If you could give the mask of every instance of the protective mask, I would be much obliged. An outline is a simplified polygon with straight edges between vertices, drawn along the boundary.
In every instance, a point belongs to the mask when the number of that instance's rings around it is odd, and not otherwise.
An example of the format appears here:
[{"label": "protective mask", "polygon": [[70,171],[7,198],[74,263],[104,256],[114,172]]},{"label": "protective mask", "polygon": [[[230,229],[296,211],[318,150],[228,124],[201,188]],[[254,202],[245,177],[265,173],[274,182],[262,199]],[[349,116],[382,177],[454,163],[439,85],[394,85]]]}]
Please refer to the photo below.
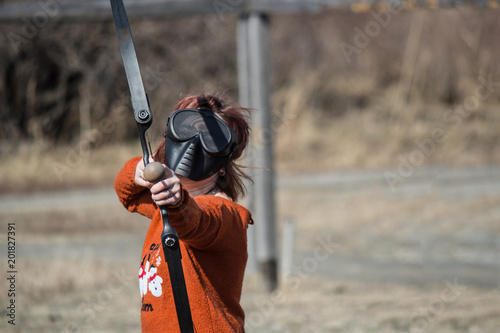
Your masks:
[{"label": "protective mask", "polygon": [[165,135],[165,157],[167,166],[177,174],[188,178],[194,181],[204,180],[219,171],[227,163],[237,146],[237,136],[233,129],[229,126],[213,112],[202,109],[178,109],[168,119]]}]

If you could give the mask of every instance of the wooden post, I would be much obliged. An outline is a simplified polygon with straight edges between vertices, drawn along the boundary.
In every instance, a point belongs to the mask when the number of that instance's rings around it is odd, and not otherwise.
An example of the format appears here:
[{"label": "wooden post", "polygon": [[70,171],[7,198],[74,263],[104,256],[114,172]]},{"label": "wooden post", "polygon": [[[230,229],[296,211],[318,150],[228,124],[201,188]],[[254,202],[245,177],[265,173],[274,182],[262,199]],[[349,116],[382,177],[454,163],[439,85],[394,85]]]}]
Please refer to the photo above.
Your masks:
[{"label": "wooden post", "polygon": [[286,218],[283,230],[282,243],[281,257],[280,264],[280,280],[282,285],[286,283],[290,276],[293,267],[295,246],[294,247],[295,237],[295,222],[290,218]]},{"label": "wooden post", "polygon": [[[247,43],[241,43],[246,50],[245,60],[240,63],[247,62],[248,66],[241,65],[239,69],[248,70],[247,74],[242,73],[240,83],[244,85],[249,82],[248,89],[249,105],[255,110],[252,116],[252,132],[253,138],[250,153],[252,160],[252,166],[256,167],[253,171],[254,187],[253,191],[252,212],[255,222],[254,242],[256,251],[255,255],[259,270],[262,275],[266,291],[272,291],[277,288],[277,269],[275,217],[274,179],[273,156],[273,142],[272,119],[270,103],[269,72],[269,43],[268,39],[269,21],[266,15],[254,12],[246,16],[242,16],[240,20],[247,20],[245,28],[240,30],[246,32]],[[243,80],[246,74],[249,81]]]},{"label": "wooden post", "polygon": [[[248,15],[243,15],[239,18],[236,32],[237,40],[237,58],[238,72],[239,100],[241,106],[250,107],[251,103],[251,97],[249,73],[248,36]],[[246,271],[250,272],[257,272],[255,235],[255,229],[252,225],[247,231],[248,243],[248,258]],[[251,182],[246,182],[247,194],[243,204],[248,209],[252,212],[254,211],[254,188]],[[254,158],[251,150],[249,148],[245,157],[244,165],[248,166],[252,166],[254,162]],[[250,177],[254,178],[253,168],[248,168],[246,171]]]}]

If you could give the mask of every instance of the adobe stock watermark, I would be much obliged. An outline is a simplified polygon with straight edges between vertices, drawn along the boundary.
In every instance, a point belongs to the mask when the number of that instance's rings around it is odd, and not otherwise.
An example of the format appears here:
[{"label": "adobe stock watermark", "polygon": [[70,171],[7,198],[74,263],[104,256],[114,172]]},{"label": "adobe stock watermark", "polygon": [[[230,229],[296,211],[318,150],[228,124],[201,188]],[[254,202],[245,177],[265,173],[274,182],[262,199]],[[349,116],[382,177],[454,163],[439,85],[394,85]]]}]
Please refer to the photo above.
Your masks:
[{"label": "adobe stock watermark", "polygon": [[[93,148],[98,146],[102,142],[106,135],[113,133],[117,124],[128,117],[132,117],[132,113],[128,107],[121,107],[114,110],[112,115],[101,120],[96,128],[85,131],[82,135],[78,143],[73,147],[67,148],[67,153],[65,157],[64,162],[52,161],[51,165],[55,174],[60,182],[63,182],[65,174],[70,174],[84,162],[88,159]],[[155,66],[145,65],[143,72],[143,83],[146,90],[151,91],[155,90],[161,85],[173,86],[174,83],[168,78],[167,72],[162,70],[162,64],[156,64]],[[124,94],[118,100],[125,100],[129,98]]]},{"label": "adobe stock watermark", "polygon": [[446,111],[443,116],[444,126],[432,129],[431,133],[428,137],[421,140],[415,140],[415,148],[406,156],[399,155],[399,162],[397,173],[387,171],[383,174],[392,193],[395,191],[398,184],[402,183],[413,175],[418,167],[422,165],[427,158],[434,154],[438,146],[446,141],[447,133],[460,127],[464,119],[468,118],[472,113],[477,111],[482,102],[488,99],[500,86],[500,81],[494,82],[491,73],[487,78],[479,76],[477,85],[474,93],[466,97],[463,103],[453,110]]},{"label": "adobe stock watermark", "polygon": [[89,297],[86,301],[82,302],[73,310],[84,317],[78,321],[71,321],[65,324],[60,333],[90,332],[90,325],[95,323],[97,318],[101,312],[105,310],[113,300],[115,296],[123,292],[126,287],[136,279],[123,271],[119,272],[114,272],[110,280],[110,285],[106,288],[99,290],[94,295]]},{"label": "adobe stock watermark", "polygon": [[353,44],[349,44],[345,42],[341,42],[339,45],[346,60],[349,64],[351,62],[354,55],[359,55],[361,51],[369,45],[373,39],[379,35],[383,28],[385,28],[391,23],[393,15],[396,15],[402,12],[403,8],[401,0],[396,0],[394,1],[390,1],[387,10],[378,12],[372,10],[370,13],[373,19],[369,21],[365,24],[364,29],[359,28],[357,26],[353,28],[355,35],[352,40]]},{"label": "adobe stock watermark", "polygon": [[409,321],[409,329],[406,333],[421,333],[429,331],[429,326],[435,321],[437,316],[442,315],[446,310],[449,305],[457,300],[467,287],[463,285],[459,285],[456,277],[453,282],[446,280],[444,281],[445,286],[442,290],[439,298],[433,301],[432,303],[425,307],[421,307],[411,314]]},{"label": "adobe stock watermark", "polygon": [[247,163],[253,163],[256,156],[256,152],[260,151],[267,145],[271,144],[275,135],[279,133],[284,131],[287,126],[295,119],[299,116],[299,109],[292,111],[285,111],[278,113],[273,113],[271,117],[270,125],[264,127],[260,127],[254,126],[252,130],[252,137],[253,139],[247,149],[247,155],[249,158]]},{"label": "adobe stock watermark", "polygon": [[114,120],[107,117],[101,120],[98,127],[84,132],[76,147],[68,147],[64,163],[56,161],[52,161],[51,165],[55,174],[60,182],[64,181],[64,176],[69,173],[70,174],[86,160],[88,159],[93,148],[99,145],[102,141],[105,135],[111,134],[115,129],[116,125],[116,121],[120,121],[126,119],[126,112],[125,108],[119,108],[115,113]]},{"label": "adobe stock watermark", "polygon": [[320,264],[328,259],[340,246],[339,244],[332,242],[330,234],[325,237],[317,238],[317,243],[313,250],[313,254],[303,259],[300,265],[293,265],[292,272],[288,274],[283,282],[285,286],[264,300],[254,302],[256,309],[246,314],[246,323],[245,328],[247,332],[259,332],[259,328],[266,323],[266,320],[272,317],[277,307],[287,301],[287,296],[285,291],[294,291],[298,290],[303,282],[311,277],[312,274],[319,268]]},{"label": "adobe stock watermark", "polygon": [[24,17],[20,19],[24,23],[18,33],[12,32],[7,33],[7,37],[14,51],[17,53],[20,49],[21,44],[25,44],[37,36],[41,29],[45,27],[49,23],[50,19],[57,15],[60,9],[60,5],[68,2],[68,0],[41,0],[37,2],[40,9],[33,14],[31,18]]},{"label": "adobe stock watermark", "polygon": [[224,15],[228,14],[232,14],[236,12],[241,6],[243,4],[244,0],[213,0],[212,5],[219,20],[222,21],[225,19]]}]

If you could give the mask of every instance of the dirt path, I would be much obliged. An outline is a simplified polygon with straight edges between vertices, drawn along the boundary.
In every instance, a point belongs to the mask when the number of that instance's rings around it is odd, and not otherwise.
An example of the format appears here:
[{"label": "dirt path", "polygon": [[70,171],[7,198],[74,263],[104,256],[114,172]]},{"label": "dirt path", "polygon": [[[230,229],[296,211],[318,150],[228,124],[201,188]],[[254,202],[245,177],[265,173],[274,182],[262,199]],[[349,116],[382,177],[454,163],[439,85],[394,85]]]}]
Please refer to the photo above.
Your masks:
[{"label": "dirt path", "polygon": [[[287,285],[274,296],[261,294],[257,275],[249,269],[242,300],[242,304],[247,314],[247,332],[466,332],[475,333],[496,332],[500,321],[500,166],[464,169],[422,168],[400,181],[392,192],[385,178],[385,170],[351,171],[332,173],[282,176],[277,179],[278,234],[282,235],[283,221],[287,218],[294,220],[296,229],[295,249],[292,269],[287,274]],[[0,197],[0,219],[16,222],[19,232],[18,260],[22,263],[20,317],[23,323],[17,331],[61,332],[70,330],[71,323],[78,323],[80,331],[107,332],[139,332],[137,293],[135,277],[140,250],[147,225],[141,218],[124,211],[111,188],[75,191]],[[445,305],[446,312],[430,317],[425,330],[416,330],[412,315],[421,307],[428,308],[451,282],[467,288],[457,301]],[[118,271],[124,289],[101,305],[99,297],[119,288],[112,287]],[[88,321],[88,312],[82,313],[79,308],[88,305],[95,311],[92,321]],[[43,227],[37,226],[37,219],[45,221]],[[1,321],[0,330],[4,330],[6,322]],[[398,169],[389,171],[398,175]]]},{"label": "dirt path", "polygon": [[[441,280],[447,276],[461,276],[465,282],[490,287],[500,285],[500,235],[473,229],[474,220],[471,220],[467,235],[462,235],[460,239],[454,234],[431,235],[425,228],[416,229],[408,239],[397,239],[397,234],[378,235],[361,231],[357,232],[358,237],[371,244],[367,251],[338,251],[318,268],[318,273],[334,279],[342,278],[382,281],[393,280],[398,282],[419,283]],[[384,175],[387,171],[377,170],[284,176],[277,179],[278,197],[298,191],[306,193],[316,201],[315,195],[320,194],[324,204],[364,197],[368,200],[374,196],[396,203],[402,200],[411,201],[425,196],[430,200],[464,200],[473,201],[485,197],[500,196],[500,167],[488,167],[469,169],[446,169],[437,167],[418,170],[391,190]],[[42,213],[57,210],[92,209],[107,207],[119,207],[114,191],[110,188],[74,190],[75,191],[0,197],[0,216],[22,213]],[[76,240],[60,240],[50,243],[42,242],[24,243],[20,253],[23,257],[44,256],[51,257],[62,248],[67,248],[63,253],[66,258],[83,257],[92,260],[106,252],[112,259],[123,253],[123,244],[141,244],[143,234],[119,234],[111,236],[96,235]],[[500,203],[487,211],[475,212],[477,219],[488,215],[488,219],[500,221]],[[312,255],[314,247],[298,247],[296,258],[297,263]],[[383,223],[386,217],[380,215],[371,222],[377,224]],[[336,246],[341,247],[341,243],[350,243],[349,239],[337,239]],[[140,246],[134,246],[127,254],[133,253]],[[389,249],[387,244],[398,244]],[[394,175],[398,170],[391,170]]]},{"label": "dirt path", "polygon": [[[407,283],[421,286],[431,283],[438,283],[446,279],[460,278],[463,283],[490,288],[500,288],[500,230],[498,226],[500,219],[500,167],[485,167],[470,169],[456,169],[434,168],[418,170],[410,177],[406,178],[392,190],[383,176],[387,171],[350,172],[320,175],[306,175],[294,178],[285,178],[281,183],[282,192],[301,191],[305,188],[314,188],[317,194],[321,194],[323,207],[336,202],[352,202],[351,207],[339,205],[344,211],[343,218],[347,221],[360,214],[356,209],[371,211],[373,215],[366,217],[359,229],[342,227],[337,238],[326,226],[324,230],[335,242],[336,252],[317,268],[317,272],[330,279],[344,279],[365,281]],[[308,246],[298,253],[295,262],[300,263],[314,255],[314,246]],[[312,229],[317,240],[320,231],[311,226],[299,228],[305,236]],[[384,205],[389,215],[377,212]],[[323,226],[327,225],[328,218],[323,217]],[[318,208],[326,215],[328,208]],[[308,219],[304,217],[296,223],[303,223]],[[399,210],[397,206],[407,207]]]}]

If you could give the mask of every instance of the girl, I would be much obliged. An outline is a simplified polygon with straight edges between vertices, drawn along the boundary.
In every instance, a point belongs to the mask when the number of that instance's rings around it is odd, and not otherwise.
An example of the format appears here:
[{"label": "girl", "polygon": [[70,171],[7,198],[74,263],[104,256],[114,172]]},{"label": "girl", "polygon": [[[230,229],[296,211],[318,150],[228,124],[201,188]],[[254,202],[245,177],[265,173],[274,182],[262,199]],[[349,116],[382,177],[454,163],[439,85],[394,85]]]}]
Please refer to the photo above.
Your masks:
[{"label": "girl", "polygon": [[249,139],[248,110],[238,106],[227,105],[223,99],[210,95],[186,97],[178,103],[168,121],[164,139],[154,153],[154,160],[162,163],[166,173],[165,179],[155,184],[148,182],[144,177],[144,164],[140,156],[129,160],[116,176],[115,189],[120,201],[128,210],[148,217],[151,221],[144,243],[139,271],[140,292],[142,297],[141,320],[142,332],[180,332],[167,267],[163,254],[160,237],[163,227],[159,206],[167,206],[171,224],[178,234],[183,268],[195,332],[244,332],[244,313],[239,303],[247,257],[247,240],[246,232],[248,225],[253,223],[249,211],[235,202],[245,191],[243,181],[248,178],[236,162],[245,150]]}]

